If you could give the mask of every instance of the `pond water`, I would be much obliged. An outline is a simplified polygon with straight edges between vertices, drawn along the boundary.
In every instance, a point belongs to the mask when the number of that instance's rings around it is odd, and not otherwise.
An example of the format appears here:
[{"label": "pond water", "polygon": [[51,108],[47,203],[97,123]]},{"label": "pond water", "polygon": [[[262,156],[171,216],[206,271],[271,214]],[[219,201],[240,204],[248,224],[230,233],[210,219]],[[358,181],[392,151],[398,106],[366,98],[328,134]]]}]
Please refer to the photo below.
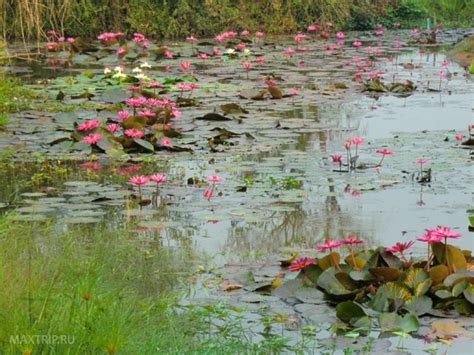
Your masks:
[{"label": "pond water", "polygon": [[[346,51],[326,51],[322,42],[308,42],[308,52],[297,53],[296,59],[287,59],[280,54],[288,40],[277,38],[271,44],[251,48],[268,59],[265,63],[255,64],[247,79],[238,59],[230,59],[217,65],[193,62],[201,88],[192,95],[201,103],[194,107],[182,107],[182,117],[172,123],[183,134],[173,142],[194,152],[159,151],[151,156],[131,154],[129,162],[116,162],[102,153],[90,162],[86,151],[70,149],[68,138],[74,129],[73,123],[88,117],[109,118],[116,113],[86,105],[102,103],[109,89],[93,79],[68,83],[67,78],[88,70],[100,76],[105,66],[111,67],[119,63],[115,55],[78,54],[60,65],[62,53],[48,55],[33,63],[14,61],[3,68],[26,81],[37,92],[44,90],[53,102],[59,91],[66,95],[55,110],[30,109],[10,115],[7,131],[0,131],[0,148],[14,148],[15,155],[2,166],[0,204],[3,211],[17,211],[12,218],[17,221],[48,220],[59,230],[71,228],[103,228],[109,230],[126,226],[136,230],[136,237],[144,242],[158,240],[165,248],[190,247],[220,267],[272,263],[283,252],[298,250],[305,254],[311,253],[315,245],[328,237],[343,238],[353,232],[372,246],[412,240],[427,228],[438,224],[447,225],[463,235],[455,244],[465,249],[474,250],[473,234],[469,231],[468,210],[474,207],[472,186],[473,154],[455,139],[456,132],[467,135],[467,125],[473,122],[474,87],[470,76],[455,62],[446,67],[450,77],[439,80],[438,74],[447,55],[439,48],[403,45],[401,49],[392,48],[393,36],[378,40],[365,34],[352,33],[350,38],[359,38],[367,45],[381,48],[383,54],[375,60],[373,71],[380,71],[387,82],[410,80],[418,87],[411,95],[365,94],[353,79],[357,64],[368,56],[366,52],[347,46]],[[359,163],[369,166],[378,163],[376,149],[387,148],[394,151],[394,156],[387,156],[381,169],[361,167],[349,173],[341,172],[328,156],[335,153],[344,153],[343,142],[353,136],[361,136],[365,141],[359,148]],[[157,202],[138,205],[133,196],[138,194],[127,182],[129,176],[156,170],[167,173],[168,181],[162,185]],[[299,94],[279,100],[252,100],[238,97],[241,92],[263,86],[263,75],[278,78],[285,90],[297,86]],[[248,111],[227,121],[195,120],[229,102],[237,103]],[[157,60],[150,56],[136,59],[151,63],[150,75],[158,77],[180,75],[176,60]],[[224,178],[209,201],[202,197],[206,183],[191,184],[190,179],[216,174]],[[421,185],[414,179],[419,168],[415,162],[419,158],[427,158],[433,181]],[[241,134],[210,150],[208,139],[217,134],[216,127]],[[448,47],[464,34],[453,30],[440,39]],[[192,52],[188,45],[180,43],[169,47],[186,58]],[[150,200],[155,192],[155,186],[143,186],[141,193]],[[80,96],[86,86],[95,96],[89,99]],[[78,106],[63,113],[60,104]],[[423,245],[415,246],[411,253],[421,255]],[[330,86],[343,82],[346,88],[338,89]],[[166,64],[174,66],[167,72],[161,71]],[[169,97],[176,98],[180,93],[170,92]],[[13,54],[20,48],[12,46]]]}]

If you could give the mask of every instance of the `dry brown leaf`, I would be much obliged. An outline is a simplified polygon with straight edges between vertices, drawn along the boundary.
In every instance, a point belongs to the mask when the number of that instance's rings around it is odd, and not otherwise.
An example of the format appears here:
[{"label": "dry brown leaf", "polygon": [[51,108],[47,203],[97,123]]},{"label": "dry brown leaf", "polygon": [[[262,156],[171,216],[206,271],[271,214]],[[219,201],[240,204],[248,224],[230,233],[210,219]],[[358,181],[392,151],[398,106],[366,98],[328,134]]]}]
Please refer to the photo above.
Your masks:
[{"label": "dry brown leaf", "polygon": [[431,327],[430,336],[437,337],[443,339],[450,339],[453,337],[457,337],[466,334],[467,330],[455,323],[450,321],[433,321]]}]

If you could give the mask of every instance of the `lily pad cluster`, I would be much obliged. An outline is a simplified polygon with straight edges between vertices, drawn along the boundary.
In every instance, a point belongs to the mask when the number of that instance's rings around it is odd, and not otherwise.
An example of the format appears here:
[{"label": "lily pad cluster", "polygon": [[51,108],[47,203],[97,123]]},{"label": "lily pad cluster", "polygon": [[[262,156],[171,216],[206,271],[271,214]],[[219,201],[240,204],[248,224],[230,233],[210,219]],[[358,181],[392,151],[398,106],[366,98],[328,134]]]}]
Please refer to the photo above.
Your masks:
[{"label": "lily pad cluster", "polygon": [[[469,267],[473,261],[470,251],[462,250],[445,242],[449,235],[458,235],[447,227],[439,226],[428,231],[417,240],[424,241],[429,231],[432,240],[427,243],[429,249],[427,260],[422,260],[415,258],[407,259],[403,253],[413,242],[401,243],[389,248],[364,249],[358,252],[354,252],[353,245],[363,242],[351,236],[343,241],[330,240],[318,246],[320,250],[329,250],[329,254],[319,259],[306,257],[293,260],[289,266],[290,271],[300,271],[296,278],[301,280],[309,287],[314,287],[323,291],[330,302],[337,304],[336,310],[338,318],[347,323],[350,327],[367,329],[371,328],[371,315],[376,315],[381,331],[410,333],[419,329],[418,315],[447,316],[458,314],[469,315],[474,314],[474,273]],[[345,258],[333,249],[347,245],[350,252]],[[436,240],[436,233],[447,232]]]}]

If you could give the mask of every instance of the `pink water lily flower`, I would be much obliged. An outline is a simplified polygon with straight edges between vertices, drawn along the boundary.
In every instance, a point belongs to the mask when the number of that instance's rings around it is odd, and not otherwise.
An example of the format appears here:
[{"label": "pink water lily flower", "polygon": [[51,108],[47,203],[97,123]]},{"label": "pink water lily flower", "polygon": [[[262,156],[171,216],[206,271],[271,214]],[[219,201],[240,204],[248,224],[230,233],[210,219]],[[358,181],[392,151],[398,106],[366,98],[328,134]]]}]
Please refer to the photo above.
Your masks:
[{"label": "pink water lily flower", "polygon": [[248,30],[245,30],[241,31],[240,35],[243,36],[248,36],[249,35],[249,31]]},{"label": "pink water lily flower", "polygon": [[410,241],[408,242],[403,243],[397,242],[394,246],[390,247],[385,247],[385,250],[393,253],[397,252],[402,253],[410,248],[414,243],[414,241]]},{"label": "pink water lily flower", "polygon": [[190,35],[186,37],[186,41],[191,42],[196,42],[197,40],[197,38],[195,36],[191,35]]},{"label": "pink water lily flower", "polygon": [[129,182],[138,186],[144,185],[148,183],[150,180],[150,178],[146,176],[142,175],[137,175],[129,178]]},{"label": "pink water lily flower", "polygon": [[103,137],[101,134],[97,133],[92,133],[88,135],[87,135],[84,137],[83,137],[82,141],[89,144],[95,144],[103,138]]},{"label": "pink water lily flower", "polygon": [[147,100],[145,97],[131,97],[126,100],[126,104],[129,106],[134,107],[138,107],[142,106],[146,104]]},{"label": "pink water lily flower", "polygon": [[343,39],[345,38],[345,34],[342,32],[338,32],[337,31],[336,36],[338,39]]},{"label": "pink water lily flower", "polygon": [[290,56],[294,54],[295,52],[296,51],[292,48],[286,48],[283,52],[284,55],[286,55]]},{"label": "pink water lily flower", "polygon": [[356,136],[351,139],[351,140],[353,144],[358,145],[362,143],[363,143],[363,139],[360,137]]},{"label": "pink water lily flower", "polygon": [[298,91],[299,90],[295,87],[293,87],[289,89],[289,94],[293,96],[297,95]]},{"label": "pink water lily flower", "polygon": [[213,190],[212,188],[209,188],[205,189],[203,193],[203,197],[207,199],[208,200],[210,200],[213,194]]},{"label": "pink water lily flower", "polygon": [[264,33],[259,31],[258,30],[255,34],[255,37],[259,38],[263,38],[264,37]]},{"label": "pink water lily flower", "polygon": [[212,51],[214,55],[218,57],[222,56],[222,52],[215,48],[213,48]]},{"label": "pink water lily flower", "polygon": [[375,151],[378,153],[384,155],[392,155],[393,153],[393,151],[388,149],[379,149]]},{"label": "pink water lily flower", "polygon": [[238,44],[237,47],[239,50],[242,50],[246,48],[246,44],[242,42]]},{"label": "pink water lily flower", "polygon": [[455,137],[456,140],[460,141],[464,139],[464,135],[462,134],[456,134]]},{"label": "pink water lily flower", "polygon": [[86,131],[94,129],[99,127],[100,125],[100,121],[97,119],[89,119],[91,120],[87,120],[79,124],[77,129],[80,131]]},{"label": "pink water lily flower", "polygon": [[330,156],[332,157],[331,158],[333,162],[341,163],[342,161],[342,154],[334,154]]},{"label": "pink water lily flower", "polygon": [[166,175],[164,174],[158,173],[154,173],[156,174],[149,175],[149,179],[152,181],[156,182],[158,184],[166,181],[167,179]]},{"label": "pink water lily flower", "polygon": [[330,249],[338,247],[342,245],[343,245],[343,243],[342,241],[334,240],[328,240],[327,242],[320,244],[319,244],[315,247],[320,251],[327,249]]},{"label": "pink water lily flower", "polygon": [[256,57],[254,58],[254,62],[259,63],[265,62],[265,57],[261,56]]},{"label": "pink water lily flower", "polygon": [[166,137],[161,137],[160,140],[160,144],[164,146],[172,146],[173,144],[172,140],[170,138]]},{"label": "pink water lily flower", "polygon": [[182,61],[179,65],[182,70],[187,71],[191,66],[191,62],[189,61]]},{"label": "pink water lily flower", "polygon": [[438,76],[441,78],[445,78],[447,76],[447,72],[442,70],[438,72]]},{"label": "pink water lily flower", "polygon": [[164,86],[163,84],[157,81],[154,80],[147,83],[147,87],[152,88],[163,88]]},{"label": "pink water lily flower", "polygon": [[433,235],[438,237],[441,238],[458,238],[462,235],[461,234],[453,231],[450,227],[438,225],[432,232]]},{"label": "pink water lily flower", "polygon": [[204,53],[199,53],[197,56],[198,59],[206,60],[211,58],[208,54]]},{"label": "pink water lily flower", "polygon": [[126,129],[124,132],[125,135],[132,138],[141,138],[145,135],[144,134],[141,130],[134,128],[130,128],[132,129]]},{"label": "pink water lily flower", "polygon": [[349,245],[356,244],[361,244],[365,242],[361,239],[358,239],[357,236],[353,235],[348,235],[348,237],[344,240],[342,240],[342,243],[345,244]]},{"label": "pink water lily flower", "polygon": [[307,266],[315,264],[315,259],[310,258],[306,257],[302,257],[304,258],[299,258],[293,261],[290,265],[288,269],[293,272],[296,271],[298,271],[305,268]]},{"label": "pink water lily flower", "polygon": [[418,160],[417,158],[416,163],[422,166],[423,165],[429,160],[421,158],[419,159]]},{"label": "pink water lily flower", "polygon": [[124,120],[130,116],[129,112],[125,111],[121,111],[117,112],[117,119],[120,120]]},{"label": "pink water lily flower", "polygon": [[107,125],[107,129],[111,132],[113,133],[118,131],[121,127],[119,124],[114,123],[110,123],[108,124]]},{"label": "pink water lily flower", "polygon": [[249,62],[248,61],[244,61],[243,63],[242,61],[242,67],[246,70],[250,70],[252,68],[252,64]]},{"label": "pink water lily flower", "polygon": [[351,44],[355,47],[359,47],[362,46],[362,42],[358,41],[355,41]]},{"label": "pink water lily flower", "polygon": [[214,183],[223,181],[223,178],[219,176],[215,175],[209,175],[211,176],[207,176],[206,178],[208,182]]}]

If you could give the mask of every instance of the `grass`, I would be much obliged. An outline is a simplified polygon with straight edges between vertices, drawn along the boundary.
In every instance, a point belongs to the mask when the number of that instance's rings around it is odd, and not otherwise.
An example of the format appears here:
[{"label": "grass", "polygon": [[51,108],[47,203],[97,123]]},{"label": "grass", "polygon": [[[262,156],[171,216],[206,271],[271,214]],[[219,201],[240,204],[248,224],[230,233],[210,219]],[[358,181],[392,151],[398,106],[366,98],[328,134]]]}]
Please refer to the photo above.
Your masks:
[{"label": "grass", "polygon": [[[180,317],[173,307],[177,298],[172,289],[180,279],[184,280],[191,270],[189,250],[162,249],[156,242],[145,247],[133,238],[133,234],[126,230],[110,231],[95,227],[84,227],[59,231],[58,226],[11,223],[4,215],[0,220],[0,314],[0,348],[9,353],[61,353],[67,349],[71,353],[113,353],[119,351],[123,353],[150,353],[158,349],[176,349],[186,347],[192,340],[193,332],[185,317]],[[73,344],[49,344],[42,342],[15,344],[15,336],[39,335],[66,335],[73,339]]]},{"label": "grass", "polygon": [[0,72],[0,112],[6,113],[7,112],[17,112],[26,109],[30,107],[30,100],[36,97],[35,92],[23,86],[18,80],[10,78],[5,77],[5,75]]},{"label": "grass", "polygon": [[47,223],[23,223],[10,221],[10,215],[2,215],[0,221],[0,343],[2,354],[192,354],[257,353],[277,353],[285,350],[302,352],[309,344],[307,336],[301,343],[289,345],[289,339],[279,334],[272,327],[280,321],[267,316],[262,318],[261,323],[267,333],[263,337],[251,332],[243,318],[243,309],[223,304],[178,306],[178,302],[189,287],[189,279],[197,259],[191,250],[184,247],[178,249],[162,247],[156,238],[147,242],[139,241],[131,230],[124,228],[112,230],[105,225],[73,227]]}]

